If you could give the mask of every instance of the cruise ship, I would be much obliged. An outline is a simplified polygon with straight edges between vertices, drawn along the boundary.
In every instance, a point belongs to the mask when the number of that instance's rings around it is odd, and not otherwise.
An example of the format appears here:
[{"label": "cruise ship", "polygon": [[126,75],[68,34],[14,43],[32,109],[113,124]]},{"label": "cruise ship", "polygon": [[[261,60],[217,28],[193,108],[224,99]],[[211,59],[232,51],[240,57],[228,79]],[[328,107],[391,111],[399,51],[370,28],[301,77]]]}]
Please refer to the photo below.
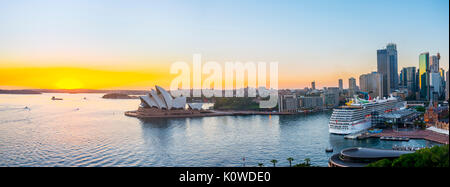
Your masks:
[{"label": "cruise ship", "polygon": [[329,122],[329,132],[333,134],[350,134],[357,133],[370,128],[372,126],[371,119],[371,114],[376,111],[379,114],[387,113],[389,112],[406,108],[406,101],[401,101],[394,97],[385,98],[381,99],[379,98],[372,100],[367,100],[361,99],[356,96],[349,102],[344,106],[334,109]]}]

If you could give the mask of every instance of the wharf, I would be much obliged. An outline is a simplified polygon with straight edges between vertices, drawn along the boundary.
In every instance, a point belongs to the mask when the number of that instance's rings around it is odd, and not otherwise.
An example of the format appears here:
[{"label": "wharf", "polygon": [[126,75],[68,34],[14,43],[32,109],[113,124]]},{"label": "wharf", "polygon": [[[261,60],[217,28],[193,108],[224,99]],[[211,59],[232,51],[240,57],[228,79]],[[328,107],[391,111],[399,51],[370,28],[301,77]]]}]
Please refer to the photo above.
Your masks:
[{"label": "wharf", "polygon": [[436,132],[429,130],[424,130],[404,131],[395,131],[391,129],[386,129],[382,131],[384,132],[374,134],[370,134],[369,137],[379,138],[384,137],[404,138],[415,139],[423,139],[444,144],[449,144],[449,135],[444,134]]},{"label": "wharf", "polygon": [[138,113],[135,111],[127,111],[123,114],[130,117],[145,118],[181,118],[200,117],[204,117],[225,116],[235,116],[256,115],[292,115],[296,113],[286,112],[273,112],[253,111],[220,111],[210,110],[212,111],[207,111],[198,113],[188,114],[172,114],[168,113],[167,115],[142,115]]}]

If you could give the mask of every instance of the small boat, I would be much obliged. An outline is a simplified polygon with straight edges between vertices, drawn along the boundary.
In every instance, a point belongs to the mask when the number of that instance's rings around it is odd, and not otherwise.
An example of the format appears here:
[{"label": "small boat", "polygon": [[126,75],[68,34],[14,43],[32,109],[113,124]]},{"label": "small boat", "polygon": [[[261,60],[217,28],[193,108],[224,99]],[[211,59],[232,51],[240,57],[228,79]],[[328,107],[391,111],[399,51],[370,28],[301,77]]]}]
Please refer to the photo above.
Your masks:
[{"label": "small boat", "polygon": [[50,99],[55,100],[64,100],[61,98],[57,98],[54,96]]},{"label": "small boat", "polygon": [[325,151],[328,152],[333,152],[333,148],[329,147],[330,148],[326,148]]}]

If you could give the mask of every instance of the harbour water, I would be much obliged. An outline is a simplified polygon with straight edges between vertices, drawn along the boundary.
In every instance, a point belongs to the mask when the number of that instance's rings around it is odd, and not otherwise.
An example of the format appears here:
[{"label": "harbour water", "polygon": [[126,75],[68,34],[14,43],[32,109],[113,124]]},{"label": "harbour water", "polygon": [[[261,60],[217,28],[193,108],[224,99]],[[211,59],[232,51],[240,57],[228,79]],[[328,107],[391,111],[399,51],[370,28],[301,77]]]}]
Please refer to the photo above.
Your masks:
[{"label": "harbour water", "polygon": [[[285,166],[289,164],[286,158],[291,157],[295,159],[293,163],[301,162],[306,158],[310,158],[313,165],[320,166],[327,166],[328,157],[342,149],[350,147],[366,147],[391,149],[394,145],[419,147],[436,145],[436,143],[423,140],[411,140],[407,142],[383,141],[376,139],[350,140],[338,135],[329,135],[328,130],[329,112],[305,115],[285,116],[226,116],[216,117],[145,120],[124,116],[124,111],[135,110],[140,102],[135,99],[101,99],[102,94],[53,94],[48,93],[39,95],[0,95],[0,166],[244,166],[257,166],[257,163],[262,163],[266,166],[271,166],[270,160],[278,159],[278,166]],[[325,153],[326,147],[334,147],[334,153]],[[50,100],[53,95],[64,100]]]}]

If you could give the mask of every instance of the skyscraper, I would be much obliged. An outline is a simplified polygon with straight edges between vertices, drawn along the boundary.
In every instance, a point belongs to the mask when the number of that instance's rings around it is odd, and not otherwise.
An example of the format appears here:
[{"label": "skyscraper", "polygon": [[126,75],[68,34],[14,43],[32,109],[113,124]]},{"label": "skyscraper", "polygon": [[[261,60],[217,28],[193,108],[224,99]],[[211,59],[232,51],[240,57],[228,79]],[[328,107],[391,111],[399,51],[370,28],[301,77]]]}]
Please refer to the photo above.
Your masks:
[{"label": "skyscraper", "polygon": [[439,66],[440,55],[438,52],[437,55],[435,55],[431,56],[430,61],[431,59],[430,68],[430,72],[433,73],[438,73],[440,71]]},{"label": "skyscraper", "polygon": [[312,90],[315,90],[316,89],[315,85],[315,81],[314,80],[311,84],[312,88]]},{"label": "skyscraper", "polygon": [[343,80],[341,79],[339,79],[339,91],[342,91],[343,89]]},{"label": "skyscraper", "polygon": [[411,95],[415,93],[416,91],[416,68],[414,67],[406,67],[402,69],[400,78],[401,80],[400,85],[401,83],[402,87],[408,91],[408,95]]},{"label": "skyscraper", "polygon": [[429,57],[429,53],[427,52],[423,53],[421,53],[419,57],[419,84],[420,94],[420,98],[423,99],[427,100],[430,99],[430,76],[429,74],[430,70]]},{"label": "skyscraper", "polygon": [[[430,83],[432,90],[430,90],[432,95],[434,94],[437,95],[437,98],[441,98],[439,97],[443,94],[442,85],[442,81],[440,73],[430,73]],[[435,98],[432,98],[437,100],[434,101],[437,101],[438,100]]]},{"label": "skyscraper", "polygon": [[449,82],[450,84],[449,75],[449,71],[447,71],[446,74],[446,90],[445,88],[446,92],[446,98],[447,102],[449,99],[449,84],[450,86]]},{"label": "skyscraper", "polygon": [[398,57],[397,53],[396,44],[390,43],[388,43],[385,49],[381,49],[377,50],[377,72],[381,74],[383,77],[383,83],[382,88],[383,96],[387,96],[388,95],[393,91],[397,89],[398,89],[398,82],[399,84],[398,75]]}]

